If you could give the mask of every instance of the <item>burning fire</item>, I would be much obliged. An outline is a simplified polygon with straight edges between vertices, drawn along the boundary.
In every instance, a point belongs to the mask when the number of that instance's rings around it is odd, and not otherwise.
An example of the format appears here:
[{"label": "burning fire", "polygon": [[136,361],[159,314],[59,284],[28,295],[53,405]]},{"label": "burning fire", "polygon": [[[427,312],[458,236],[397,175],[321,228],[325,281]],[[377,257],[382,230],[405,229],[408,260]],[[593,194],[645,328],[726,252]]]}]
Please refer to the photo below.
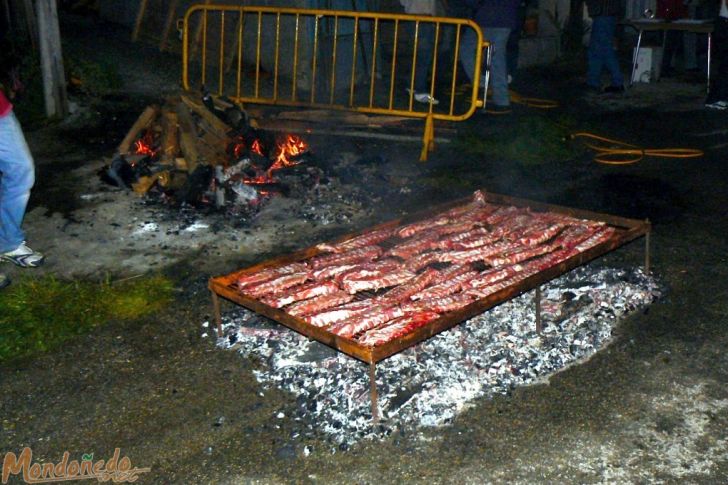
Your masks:
[{"label": "burning fire", "polygon": [[269,175],[275,170],[284,167],[297,165],[299,162],[289,159],[300,155],[308,149],[308,146],[301,138],[294,135],[287,135],[285,140],[281,143],[278,144],[276,152],[277,154],[275,161],[268,171]]},{"label": "burning fire", "polygon": [[[304,140],[297,136],[289,134],[279,140],[275,148],[272,152],[274,156],[270,158],[273,159],[273,164],[263,173],[255,177],[248,177],[243,180],[247,185],[275,183],[273,173],[282,168],[294,166],[300,163],[294,159],[308,150],[308,145]],[[247,148],[244,142],[237,142],[233,149],[233,153],[236,158],[241,157],[246,151],[254,153],[260,156],[265,156],[265,149],[262,143],[259,139],[255,139]]]},{"label": "burning fire", "polygon": [[136,141],[134,147],[134,151],[136,154],[154,157],[158,151],[153,148],[154,144],[154,134],[152,130],[146,130],[144,134],[140,139]]}]

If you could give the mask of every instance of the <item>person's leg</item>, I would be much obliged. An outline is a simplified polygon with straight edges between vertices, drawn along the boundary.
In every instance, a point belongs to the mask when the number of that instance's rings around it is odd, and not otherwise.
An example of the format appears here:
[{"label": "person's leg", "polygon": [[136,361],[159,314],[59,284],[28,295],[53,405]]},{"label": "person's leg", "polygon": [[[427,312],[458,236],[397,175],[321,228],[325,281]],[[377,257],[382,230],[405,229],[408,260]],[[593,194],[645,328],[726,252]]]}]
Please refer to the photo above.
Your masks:
[{"label": "person's leg", "polygon": [[419,26],[417,54],[416,56],[415,79],[414,88],[416,93],[430,93],[431,85],[431,80],[430,73],[432,72],[434,45],[434,26],[426,22],[421,22]]},{"label": "person's leg", "polygon": [[606,53],[605,44],[611,45],[611,38],[608,37],[607,17],[601,16],[596,16],[592,18],[591,32],[587,54],[588,63],[587,76],[587,83],[591,88],[601,89],[601,76],[605,61],[605,57]]},{"label": "person's leg", "polygon": [[624,80],[617,56],[614,46],[614,42],[616,30],[617,20],[615,16],[605,17],[605,31],[604,33],[607,40],[603,44],[605,50],[604,53],[604,63],[611,77],[611,86],[623,88],[624,84]]},{"label": "person's leg", "polygon": [[474,81],[475,61],[475,50],[477,47],[477,37],[472,28],[465,28],[461,37],[459,55],[460,62],[466,74],[472,83]]},{"label": "person's leg", "polygon": [[490,85],[492,89],[492,99],[495,106],[506,107],[510,105],[510,100],[508,91],[507,74],[506,47],[510,31],[508,28],[492,28],[487,30],[484,34],[493,46],[493,52],[491,64],[491,74]]},{"label": "person's leg", "polygon": [[507,74],[513,76],[518,66],[519,51],[520,41],[526,14],[526,9],[525,2],[521,2],[518,8],[517,15],[516,28],[511,31],[508,39],[506,51],[507,65]]},{"label": "person's leg", "polygon": [[25,241],[25,235],[21,227],[31,188],[35,182],[34,163],[18,121],[12,112],[7,116],[0,118],[0,253],[13,251]]}]

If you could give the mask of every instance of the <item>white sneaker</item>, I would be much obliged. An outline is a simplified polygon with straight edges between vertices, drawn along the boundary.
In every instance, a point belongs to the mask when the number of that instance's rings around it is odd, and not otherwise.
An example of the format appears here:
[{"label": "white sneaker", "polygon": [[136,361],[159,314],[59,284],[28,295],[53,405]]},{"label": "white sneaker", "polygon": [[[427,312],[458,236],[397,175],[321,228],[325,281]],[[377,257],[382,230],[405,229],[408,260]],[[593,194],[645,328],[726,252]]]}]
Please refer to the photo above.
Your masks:
[{"label": "white sneaker", "polygon": [[440,104],[438,100],[427,93],[415,93],[414,95],[414,99],[419,102],[422,103],[428,103],[434,105]]},{"label": "white sneaker", "polygon": [[726,101],[721,100],[713,102],[704,104],[706,108],[720,110],[724,110],[728,109],[728,102]]},{"label": "white sneaker", "polygon": [[0,260],[13,262],[15,264],[21,267],[37,267],[44,263],[44,255],[38,252],[34,251],[26,245],[24,240],[15,250],[0,254]]}]

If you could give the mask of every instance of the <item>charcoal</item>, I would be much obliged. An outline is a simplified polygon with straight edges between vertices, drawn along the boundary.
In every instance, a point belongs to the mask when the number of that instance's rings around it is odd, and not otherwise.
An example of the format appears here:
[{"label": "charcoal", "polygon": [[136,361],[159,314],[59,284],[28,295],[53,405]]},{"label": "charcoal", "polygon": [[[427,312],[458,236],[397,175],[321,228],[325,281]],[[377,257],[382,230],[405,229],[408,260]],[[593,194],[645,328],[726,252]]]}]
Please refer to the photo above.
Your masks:
[{"label": "charcoal", "polygon": [[[330,444],[333,452],[344,451],[363,439],[382,438],[394,432],[404,433],[423,427],[450,425],[459,412],[481,399],[512,392],[516,387],[537,382],[572,363],[591,356],[611,340],[614,328],[628,313],[645,308],[665,291],[655,278],[637,269],[602,268],[593,263],[572,271],[542,286],[542,306],[556,311],[543,313],[544,332],[540,335],[535,332],[534,291],[521,295],[377,364],[378,403],[381,415],[387,419],[377,427],[373,427],[370,407],[368,367],[355,359],[333,351],[313,359],[323,346],[279,325],[280,331],[274,335],[258,336],[245,331],[251,320],[259,318],[244,308],[223,316],[225,332],[238,336],[235,347],[241,354],[267,357],[267,365],[253,372],[263,388],[277,387],[295,394],[296,412],[306,436],[320,431]],[[232,342],[226,338],[218,340],[219,348],[233,348]],[[562,310],[565,305],[570,305],[570,313]],[[558,319],[563,312],[570,315]]]},{"label": "charcoal", "polygon": [[108,166],[104,166],[99,172],[99,176],[103,182],[122,188],[130,189],[132,184],[138,179],[138,177],[132,166],[123,155],[119,155],[117,154]]},{"label": "charcoal", "polygon": [[214,174],[214,169],[209,165],[204,164],[196,167],[194,171],[189,176],[185,184],[174,196],[179,204],[186,203],[195,206],[199,205],[203,200],[203,196],[210,188],[210,184]]}]

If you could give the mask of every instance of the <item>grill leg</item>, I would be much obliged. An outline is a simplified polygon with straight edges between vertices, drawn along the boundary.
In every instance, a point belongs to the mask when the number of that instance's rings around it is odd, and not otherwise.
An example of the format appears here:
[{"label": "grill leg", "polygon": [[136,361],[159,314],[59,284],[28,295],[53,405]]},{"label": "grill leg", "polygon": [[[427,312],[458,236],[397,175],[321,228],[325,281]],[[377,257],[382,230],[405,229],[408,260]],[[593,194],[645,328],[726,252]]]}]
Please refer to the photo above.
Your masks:
[{"label": "grill leg", "polygon": [[372,411],[373,422],[376,424],[379,420],[378,405],[378,399],[376,383],[376,364],[371,361],[369,370],[370,386],[371,412]]},{"label": "grill leg", "polygon": [[211,290],[212,303],[213,307],[213,312],[217,328],[218,337],[223,337],[220,304],[220,300],[218,294]]},{"label": "grill leg", "polygon": [[535,310],[536,332],[541,335],[542,331],[542,327],[541,308],[541,288],[539,285],[535,290],[535,298],[534,296]]},{"label": "grill leg", "polygon": [[645,273],[648,274],[650,273],[650,231],[647,231],[645,235]]}]

